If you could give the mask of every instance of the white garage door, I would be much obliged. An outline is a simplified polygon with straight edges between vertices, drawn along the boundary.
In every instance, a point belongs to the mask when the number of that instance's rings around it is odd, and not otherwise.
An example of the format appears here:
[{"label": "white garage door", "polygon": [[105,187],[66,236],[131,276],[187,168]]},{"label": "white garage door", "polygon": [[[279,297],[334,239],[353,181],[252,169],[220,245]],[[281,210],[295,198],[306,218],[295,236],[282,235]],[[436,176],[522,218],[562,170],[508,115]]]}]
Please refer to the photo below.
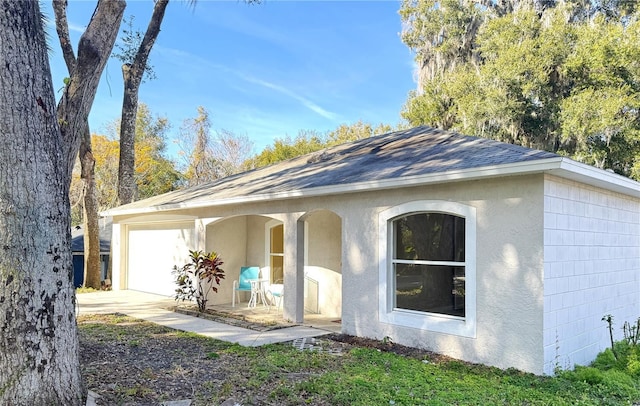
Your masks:
[{"label": "white garage door", "polygon": [[172,273],[174,265],[183,266],[189,259],[189,250],[194,248],[194,223],[164,223],[147,226],[130,226],[128,234],[128,289],[163,295],[174,295],[176,287]]}]

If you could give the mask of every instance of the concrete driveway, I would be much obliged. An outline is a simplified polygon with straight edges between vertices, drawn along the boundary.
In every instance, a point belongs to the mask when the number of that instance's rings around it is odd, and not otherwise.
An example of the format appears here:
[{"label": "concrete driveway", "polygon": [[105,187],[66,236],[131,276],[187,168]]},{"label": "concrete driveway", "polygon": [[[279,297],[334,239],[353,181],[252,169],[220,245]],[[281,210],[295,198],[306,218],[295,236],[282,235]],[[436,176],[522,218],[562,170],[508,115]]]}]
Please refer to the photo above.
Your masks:
[{"label": "concrete driveway", "polygon": [[192,332],[209,337],[246,346],[257,346],[274,343],[292,341],[299,338],[315,337],[328,334],[329,331],[303,326],[297,326],[261,332],[173,312],[169,308],[176,305],[173,297],[169,297],[128,290],[120,290],[77,294],[78,314],[99,314],[120,313],[168,327],[179,330]]},{"label": "concrete driveway", "polygon": [[119,290],[117,291],[102,291],[78,294],[76,296],[79,307],[79,314],[98,314],[121,313],[133,315],[129,313],[139,313],[146,314],[150,312],[155,312],[168,309],[172,306],[175,306],[175,302],[172,297],[163,296],[129,290]]}]

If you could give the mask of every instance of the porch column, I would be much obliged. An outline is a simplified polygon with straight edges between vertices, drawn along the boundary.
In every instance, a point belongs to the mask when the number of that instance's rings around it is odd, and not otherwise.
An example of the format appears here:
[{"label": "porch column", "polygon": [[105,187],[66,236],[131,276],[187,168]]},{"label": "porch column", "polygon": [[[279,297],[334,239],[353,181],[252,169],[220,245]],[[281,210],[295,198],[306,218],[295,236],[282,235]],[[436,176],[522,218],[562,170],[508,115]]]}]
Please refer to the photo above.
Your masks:
[{"label": "porch column", "polygon": [[302,213],[291,213],[286,215],[284,222],[284,284],[283,315],[284,319],[297,323],[302,323],[304,319],[304,221],[299,220]]},{"label": "porch column", "polygon": [[200,251],[206,251],[206,227],[203,223],[202,219],[196,219],[195,221],[194,246],[193,250]]},{"label": "porch column", "polygon": [[220,216],[215,218],[204,218],[195,220],[195,234],[194,249],[199,251],[207,252],[207,241],[206,237],[207,233],[207,226],[212,223],[220,219]]},{"label": "porch column", "polygon": [[124,273],[127,266],[121,261],[127,257],[122,255],[121,234],[121,224],[113,223],[112,228],[112,233],[110,250],[111,250],[110,254],[112,287],[113,290],[119,290],[126,289],[126,280],[124,276]]}]

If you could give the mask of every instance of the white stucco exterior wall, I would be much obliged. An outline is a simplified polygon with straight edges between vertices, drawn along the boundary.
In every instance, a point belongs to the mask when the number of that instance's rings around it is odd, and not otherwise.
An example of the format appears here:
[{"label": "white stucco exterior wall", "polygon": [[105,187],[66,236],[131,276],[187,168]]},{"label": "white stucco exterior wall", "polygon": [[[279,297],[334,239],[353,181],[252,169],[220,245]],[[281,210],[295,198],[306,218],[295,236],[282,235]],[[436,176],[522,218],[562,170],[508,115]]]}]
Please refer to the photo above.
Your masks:
[{"label": "white stucco exterior wall", "polygon": [[[640,200],[547,175],[531,174],[366,192],[316,197],[306,197],[185,210],[163,215],[162,220],[187,216],[206,219],[222,218],[206,227],[206,250],[217,250],[225,261],[226,285],[212,303],[230,303],[231,285],[242,265],[265,266],[265,224],[272,218],[284,222],[286,292],[283,315],[292,320],[302,320],[304,272],[313,277],[325,272],[337,278],[321,285],[337,285],[340,276],[342,329],[344,333],[379,339],[386,337],[397,343],[427,349],[457,358],[504,368],[511,367],[540,374],[553,372],[553,368],[588,362],[607,345],[606,326],[601,320],[603,314],[612,313],[619,329],[624,320],[635,320],[640,314]],[[380,311],[380,266],[385,264],[387,253],[380,249],[379,220],[381,212],[414,201],[451,202],[472,207],[475,214],[476,238],[476,301],[475,334],[465,336],[434,331],[418,323],[414,327],[383,322]],[[114,286],[126,286],[126,226],[114,221]],[[134,222],[155,221],[155,215],[141,215]],[[303,221],[307,221],[308,232],[304,232]],[[341,254],[325,256],[324,252]]]},{"label": "white stucco exterior wall", "polygon": [[307,254],[305,258],[305,276],[317,281],[318,291],[318,312],[324,316],[341,318],[342,297],[341,252],[342,248],[341,219],[335,214],[325,210],[311,213],[306,219],[307,226],[305,232],[305,250]]},{"label": "white stucco exterior wall", "polygon": [[[343,333],[382,339],[386,336],[400,344],[427,349],[468,361],[503,367],[512,367],[536,373],[543,373],[542,313],[543,309],[543,177],[534,175],[438,185],[358,195],[352,195],[345,211],[339,213],[343,219],[343,279]],[[378,214],[388,208],[408,202],[420,200],[454,202],[474,207],[476,212],[476,337],[467,337],[430,331],[420,324],[412,328],[380,322],[380,315],[372,318],[372,313],[378,313],[379,298],[378,291],[380,261],[386,261],[386,253],[378,252]]]},{"label": "white stucco exterior wall", "polygon": [[262,267],[268,266],[266,255],[266,224],[273,219],[260,216],[247,216],[247,263],[250,264]]},{"label": "white stucco exterior wall", "polygon": [[126,288],[124,271],[121,266],[122,260],[122,256],[127,254],[123,250],[121,242],[121,225],[114,223],[112,226],[111,249],[111,267],[112,289],[115,290],[122,290]]},{"label": "white stucco exterior wall", "polygon": [[608,331],[602,318],[606,313],[614,316],[616,339],[621,339],[621,328],[624,321],[634,322],[640,315],[640,200],[551,176],[546,176],[544,187],[544,286],[544,372],[551,375],[556,367],[571,368],[576,364],[584,365],[592,361],[598,353],[609,345]]},{"label": "white stucco exterior wall", "polygon": [[[225,263],[221,267],[225,272],[225,279],[223,279],[218,287],[218,293],[212,292],[208,298],[208,305],[231,303],[233,291],[233,281],[239,279],[240,269],[243,266],[247,266],[260,265],[247,263],[246,247],[247,245],[247,216],[239,216],[221,220],[207,226],[206,239],[206,252],[215,251]],[[241,293],[241,300],[246,302],[248,298],[246,293]]]}]

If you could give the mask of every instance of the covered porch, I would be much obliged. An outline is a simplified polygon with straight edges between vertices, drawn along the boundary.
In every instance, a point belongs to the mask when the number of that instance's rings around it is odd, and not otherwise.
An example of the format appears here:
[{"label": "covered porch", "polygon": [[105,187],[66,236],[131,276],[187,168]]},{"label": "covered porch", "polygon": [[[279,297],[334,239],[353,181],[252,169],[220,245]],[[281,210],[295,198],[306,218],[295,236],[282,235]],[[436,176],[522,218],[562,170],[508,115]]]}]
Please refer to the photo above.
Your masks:
[{"label": "covered porch", "polygon": [[[334,330],[342,318],[342,289],[343,235],[342,218],[333,211],[322,208],[307,211],[273,212],[274,204],[260,210],[256,207],[246,207],[244,211],[234,207],[196,210],[187,215],[167,214],[127,217],[114,225],[113,253],[113,284],[115,290],[133,290],[172,297],[176,287],[172,268],[189,262],[188,250],[215,251],[224,263],[225,278],[221,280],[217,293],[210,293],[208,307],[231,313],[237,317],[245,315],[263,320],[275,317],[296,324],[313,324],[330,326]],[[269,285],[279,284],[282,289],[280,311],[256,308],[252,310],[246,308],[251,295],[247,291],[236,292],[233,281],[238,281],[242,267],[255,267],[260,269],[259,279]],[[231,304],[235,295],[237,303],[235,309]]]},{"label": "covered porch", "polygon": [[255,307],[248,307],[245,301],[232,307],[231,303],[212,305],[208,309],[214,314],[235,319],[262,326],[267,330],[271,328],[279,328],[302,324],[304,326],[311,327],[336,333],[341,333],[341,319],[338,319],[315,313],[305,313],[305,315],[303,323],[293,323],[286,320],[283,316],[283,312],[274,307],[269,308],[260,303]]},{"label": "covered porch", "polygon": [[[339,329],[342,312],[342,222],[338,215],[328,210],[317,210],[307,213],[297,213],[258,215],[242,215],[219,218],[197,219],[195,225],[197,246],[207,252],[214,251],[222,258],[226,277],[220,284],[218,292],[210,297],[209,306],[212,310],[238,317],[266,322],[277,319],[297,324],[324,325],[334,330]],[[250,292],[234,290],[234,281],[238,282],[242,267],[254,267],[260,270],[259,278],[266,292],[272,285],[279,285],[283,292],[281,307],[265,307],[260,300],[255,308],[247,307],[250,296]],[[236,302],[235,308],[230,304]]]}]

